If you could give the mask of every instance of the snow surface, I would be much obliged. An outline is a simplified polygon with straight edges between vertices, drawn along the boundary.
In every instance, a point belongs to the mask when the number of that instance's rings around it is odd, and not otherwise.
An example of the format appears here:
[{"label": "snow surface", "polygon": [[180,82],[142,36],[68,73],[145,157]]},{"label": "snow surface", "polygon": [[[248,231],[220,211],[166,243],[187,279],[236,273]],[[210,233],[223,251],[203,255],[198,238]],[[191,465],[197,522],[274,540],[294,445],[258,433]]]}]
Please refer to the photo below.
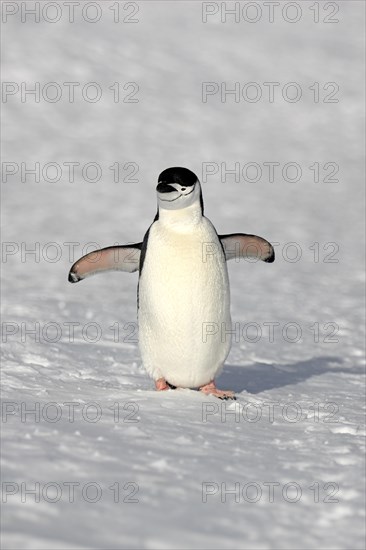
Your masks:
[{"label": "snow surface", "polygon": [[[3,259],[3,328],[18,330],[3,345],[2,375],[3,409],[2,481],[17,494],[3,494],[3,549],[227,549],[359,549],[364,547],[364,415],[363,246],[364,239],[363,124],[364,2],[339,2],[339,24],[314,23],[308,2],[301,2],[304,15],[296,25],[284,21],[249,23],[201,22],[201,2],[139,2],[138,24],[112,23],[111,1],[102,3],[103,19],[92,25],[77,15],[74,23],[23,22],[15,15],[3,26],[3,80],[18,82],[97,82],[104,88],[101,102],[89,103],[77,97],[74,103],[21,102],[18,93],[3,104],[3,162],[28,163],[98,162],[103,168],[103,178],[94,184],[83,180],[78,169],[74,183],[68,182],[66,170],[58,183],[21,181],[19,173],[2,183],[2,240],[22,249],[40,245],[40,262],[18,252]],[[298,183],[283,181],[235,182],[231,176],[222,184],[218,173],[203,184],[206,213],[220,233],[250,232],[278,243],[275,264],[230,262],[233,322],[241,325],[218,386],[237,391],[237,403],[223,403],[190,390],[156,393],[141,365],[136,335],[128,338],[136,323],[136,275],[113,273],[70,286],[66,276],[72,261],[65,243],[77,242],[74,260],[81,255],[84,244],[94,242],[100,246],[140,241],[155,213],[155,184],[160,170],[173,165],[187,166],[201,176],[203,162],[234,162],[299,162],[304,174]],[[202,104],[201,82],[299,82],[304,92],[300,101],[220,102],[217,96]],[[314,103],[309,87],[315,82],[337,82],[339,103]],[[116,161],[138,163],[138,183],[113,183],[110,167]],[[114,103],[109,88],[114,83],[138,82],[138,103]],[[314,182],[310,164],[336,162],[340,166],[337,183]],[[297,323],[303,334],[297,343],[286,341],[281,332],[286,323]],[[291,241],[298,244],[303,254],[298,262],[285,261],[282,252]],[[322,249],[328,243],[338,244],[337,263],[323,261],[333,248]],[[41,254],[55,255],[47,243],[58,243],[62,256],[54,263]],[[263,335],[256,343],[254,324],[244,339],[242,332],[248,322],[259,324]],[[31,493],[21,499],[21,482],[28,491],[40,483],[39,503]],[[20,415],[21,406],[40,409],[40,418]],[[40,343],[31,333],[21,338],[23,330],[41,327]],[[70,502],[66,483],[76,482],[74,502]],[[93,326],[97,321],[103,336],[93,344]],[[75,422],[69,421],[67,402],[75,404]],[[100,487],[102,498],[92,504],[93,487]],[[278,323],[271,343],[266,323]],[[74,342],[69,337],[69,322],[76,323]],[[314,262],[314,243],[319,243],[320,262]],[[56,493],[52,481],[61,492],[58,502],[49,502]],[[110,488],[120,486],[119,503]],[[120,326],[119,342],[110,326]],[[295,338],[293,324],[287,338]],[[223,495],[236,487],[240,493]],[[56,411],[62,418],[51,423]],[[313,334],[319,322],[319,339]],[[90,421],[98,410],[102,417]]]}]

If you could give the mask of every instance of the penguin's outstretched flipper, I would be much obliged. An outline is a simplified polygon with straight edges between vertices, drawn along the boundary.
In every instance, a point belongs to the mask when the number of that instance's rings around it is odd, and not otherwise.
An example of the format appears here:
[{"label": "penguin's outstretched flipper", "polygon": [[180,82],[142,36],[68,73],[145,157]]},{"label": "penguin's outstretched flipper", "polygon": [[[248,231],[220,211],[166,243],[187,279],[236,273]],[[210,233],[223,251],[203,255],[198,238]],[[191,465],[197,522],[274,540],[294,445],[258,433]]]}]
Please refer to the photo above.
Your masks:
[{"label": "penguin's outstretched flipper", "polygon": [[272,263],[275,258],[274,248],[268,241],[258,236],[247,234],[239,234],[218,235],[218,236],[225,252],[226,260],[245,258],[256,258],[268,263]]},{"label": "penguin's outstretched flipper", "polygon": [[140,258],[142,243],[128,245],[107,247],[90,253],[76,261],[70,270],[68,278],[69,282],[75,283],[91,275],[108,271],[123,271],[132,273],[139,269]]}]

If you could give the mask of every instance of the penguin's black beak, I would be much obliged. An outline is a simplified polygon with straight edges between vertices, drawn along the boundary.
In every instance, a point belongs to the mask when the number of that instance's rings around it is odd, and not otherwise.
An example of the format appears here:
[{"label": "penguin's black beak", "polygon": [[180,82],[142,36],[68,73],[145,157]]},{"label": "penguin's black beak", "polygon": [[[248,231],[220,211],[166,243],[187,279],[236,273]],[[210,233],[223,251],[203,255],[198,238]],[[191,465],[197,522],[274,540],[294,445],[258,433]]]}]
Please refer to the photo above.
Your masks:
[{"label": "penguin's black beak", "polygon": [[157,184],[156,190],[157,192],[162,193],[169,193],[177,190],[174,187],[169,184],[165,182],[161,182]]}]

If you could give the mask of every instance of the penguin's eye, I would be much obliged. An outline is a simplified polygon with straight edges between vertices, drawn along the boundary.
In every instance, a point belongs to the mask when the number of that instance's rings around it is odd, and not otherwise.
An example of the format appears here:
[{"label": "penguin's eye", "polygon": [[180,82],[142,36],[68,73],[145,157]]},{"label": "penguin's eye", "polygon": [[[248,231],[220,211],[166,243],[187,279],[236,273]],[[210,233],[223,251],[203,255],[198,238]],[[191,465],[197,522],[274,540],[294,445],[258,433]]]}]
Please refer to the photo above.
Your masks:
[{"label": "penguin's eye", "polygon": [[183,187],[182,186],[181,191],[185,191],[186,189],[187,188]]}]

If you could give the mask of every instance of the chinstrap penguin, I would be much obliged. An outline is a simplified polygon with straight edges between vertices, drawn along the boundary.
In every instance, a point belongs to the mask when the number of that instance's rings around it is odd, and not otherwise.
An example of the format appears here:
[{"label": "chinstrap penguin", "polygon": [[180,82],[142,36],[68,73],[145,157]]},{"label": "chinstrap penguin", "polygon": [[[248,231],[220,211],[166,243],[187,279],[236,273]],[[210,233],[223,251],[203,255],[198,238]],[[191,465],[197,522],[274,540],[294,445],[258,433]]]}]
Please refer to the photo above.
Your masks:
[{"label": "chinstrap penguin", "polygon": [[[268,241],[255,235],[243,234],[218,235],[213,225],[205,216],[200,182],[195,174],[186,168],[176,167],[164,170],[158,178],[157,193],[158,211],[142,242],[129,245],[109,247],[82,257],[72,267],[69,273],[69,281],[75,283],[92,274],[113,270],[132,272],[139,271],[138,301],[139,344],[144,366],[154,380],[157,391],[176,387],[197,388],[205,394],[211,394],[223,399],[234,398],[234,392],[216,389],[215,379],[223,367],[231,346],[230,330],[231,326],[229,281],[226,261],[235,258],[255,257],[269,263],[275,261],[274,249]],[[205,335],[204,329],[208,326],[220,328]],[[221,327],[225,327],[225,338],[221,332]]]}]

